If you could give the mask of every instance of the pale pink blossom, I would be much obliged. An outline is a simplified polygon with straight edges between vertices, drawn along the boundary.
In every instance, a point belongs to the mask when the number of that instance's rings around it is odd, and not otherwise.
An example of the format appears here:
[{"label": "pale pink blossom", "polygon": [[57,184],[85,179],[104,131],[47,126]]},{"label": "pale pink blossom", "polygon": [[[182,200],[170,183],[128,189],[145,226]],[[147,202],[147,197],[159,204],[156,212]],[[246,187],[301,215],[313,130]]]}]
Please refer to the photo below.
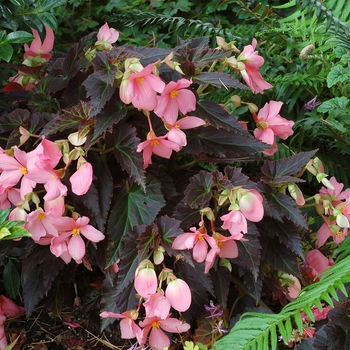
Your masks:
[{"label": "pale pink blossom", "polygon": [[166,136],[169,140],[174,142],[180,146],[178,147],[183,147],[187,145],[187,141],[186,134],[181,130],[184,130],[197,127],[206,124],[204,120],[200,118],[191,116],[189,116],[178,120],[173,124],[168,124],[166,121],[165,125],[168,130],[169,130]]},{"label": "pale pink blossom", "polygon": [[107,22],[99,29],[97,36],[98,41],[97,41],[95,45],[99,47],[101,49],[110,50],[112,47],[111,43],[112,44],[116,42],[118,40],[119,36],[119,32],[113,28],[110,28]]},{"label": "pale pink blossom", "polygon": [[24,59],[27,59],[29,56],[36,57],[38,56],[48,61],[51,57],[50,51],[53,49],[54,41],[54,34],[52,29],[46,26],[45,25],[46,32],[46,36],[43,43],[42,42],[40,37],[38,31],[32,28],[32,32],[35,39],[31,43],[30,47],[26,44],[24,44],[25,53],[24,55]]},{"label": "pale pink blossom", "polygon": [[11,208],[11,205],[17,206],[16,205],[21,202],[20,190],[16,188],[10,187],[5,189],[0,189],[0,210],[6,208]]},{"label": "pale pink blossom", "polygon": [[186,323],[182,323],[179,319],[173,318],[162,319],[156,316],[151,317],[147,317],[139,323],[142,328],[142,334],[141,345],[145,344],[149,333],[149,339],[148,343],[153,350],[163,350],[165,348],[170,346],[170,340],[164,331],[177,334],[188,331],[190,329],[190,325]]},{"label": "pale pink blossom", "polygon": [[77,171],[71,176],[69,180],[71,184],[72,192],[79,196],[85,194],[89,189],[91,185],[93,176],[93,170],[92,165],[88,162],[82,157],[81,156],[78,160]]},{"label": "pale pink blossom", "polygon": [[[157,103],[157,93],[163,92],[165,84],[159,77],[154,75],[152,72],[154,68],[154,64],[150,64],[141,71],[136,73],[132,73],[129,77],[127,87],[128,92],[130,95],[131,102],[134,106],[136,108],[144,110],[151,111],[156,107]],[[125,101],[122,102],[126,103]]]},{"label": "pale pink blossom", "polygon": [[45,237],[47,235],[54,236],[58,236],[58,230],[52,225],[51,219],[55,217],[50,214],[45,213],[42,209],[38,209],[28,214],[27,218],[27,222],[25,225],[25,227],[32,236],[34,241],[39,241],[41,237]]},{"label": "pale pink blossom", "polygon": [[168,298],[164,296],[164,292],[162,291],[150,295],[147,301],[143,303],[144,308],[145,306],[146,317],[151,317],[156,316],[162,319],[166,319],[169,315],[171,306],[170,302]]},{"label": "pale pink blossom", "polygon": [[324,187],[321,187],[321,188],[319,192],[323,195],[329,196],[332,203],[335,206],[341,202],[342,200],[350,198],[350,189],[348,188],[343,191],[344,184],[337,181],[335,177],[331,177],[329,180],[333,187],[333,189]]},{"label": "pale pink blossom", "polygon": [[[315,278],[320,274],[326,270],[331,266],[334,265],[334,261],[331,259],[329,259],[321,253],[318,249],[315,249],[310,251],[306,254],[305,259],[306,261],[304,265],[306,273],[311,280],[315,280]],[[319,278],[316,279],[317,280],[319,280]]]},{"label": "pale pink blossom", "polygon": [[258,222],[262,220],[264,213],[263,202],[263,198],[259,192],[255,189],[247,190],[241,189],[239,192],[240,197],[238,202],[240,210],[245,217],[247,219],[253,222]]},{"label": "pale pink blossom", "polygon": [[157,276],[154,269],[146,266],[147,267],[143,267],[137,268],[137,269],[135,273],[134,286],[136,291],[141,297],[145,298],[149,298],[152,294],[156,293],[157,288],[158,284]]},{"label": "pale pink blossom", "polygon": [[[99,231],[92,226],[88,224],[90,219],[84,216],[75,220],[69,217],[53,218],[51,222],[52,222],[54,226],[59,232],[59,236],[52,238],[51,246],[53,246],[56,256],[60,256],[64,251],[68,251],[70,255],[77,263],[81,263],[86,251],[85,247],[85,243],[81,236],[82,235],[89,240],[93,242],[98,242],[104,239],[105,236]],[[67,245],[65,249],[65,241]]]},{"label": "pale pink blossom", "polygon": [[193,259],[199,263],[204,262],[208,253],[208,244],[214,250],[218,251],[218,247],[217,247],[215,239],[208,235],[206,230],[204,226],[203,226],[198,229],[195,227],[191,227],[189,232],[180,235],[176,237],[172,244],[172,248],[178,250],[186,250],[193,249]]},{"label": "pale pink blossom", "polygon": [[223,222],[222,228],[227,229],[234,238],[236,240],[240,240],[242,239],[244,234],[248,232],[247,223],[247,221],[243,213],[238,210],[230,210],[229,213],[222,216],[220,218]]},{"label": "pale pink blossom", "polygon": [[265,143],[273,146],[275,148],[267,149],[262,152],[267,155],[272,155],[278,150],[276,140],[276,135],[283,139],[286,139],[290,136],[294,134],[292,129],[294,122],[286,119],[280,116],[279,113],[282,106],[283,102],[270,101],[270,102],[265,104],[263,108],[260,109],[256,117],[254,113],[254,118],[256,122],[257,127],[254,131],[255,137]]},{"label": "pale pink blossom", "polygon": [[336,223],[336,221],[323,216],[324,223],[321,226],[318,231],[318,233],[316,243],[316,248],[319,248],[324,245],[328,238],[332,237],[335,243],[339,244],[340,243],[345,239],[348,233],[348,229],[347,227],[343,228],[339,227]]},{"label": "pale pink blossom", "polygon": [[119,314],[121,313],[116,313],[105,311],[101,313],[100,312],[100,317],[106,318],[108,317],[117,318],[121,318],[120,324],[121,338],[124,339],[132,339],[136,337],[139,339],[141,338],[141,329],[135,322],[138,316],[138,311],[136,310],[130,310]]},{"label": "pale pink blossom", "polygon": [[165,121],[171,125],[175,124],[179,114],[179,110],[184,115],[187,113],[196,109],[196,98],[193,92],[187,88],[192,84],[192,80],[185,79],[181,79],[176,82],[174,81],[169,82],[165,87],[164,90],[160,96],[157,96],[157,104],[153,112],[160,117],[165,119]]},{"label": "pale pink blossom", "polygon": [[166,288],[165,293],[166,298],[170,301],[171,307],[180,312],[183,312],[189,309],[190,305],[191,305],[192,299],[191,291],[188,285],[184,280],[178,278],[169,282]]},{"label": "pale pink blossom", "polygon": [[47,214],[50,214],[54,216],[55,217],[62,217],[65,211],[65,203],[64,198],[63,196],[59,196],[53,200],[47,201],[49,200],[45,200],[44,203],[44,209]]},{"label": "pale pink blossom", "polygon": [[143,152],[144,168],[149,167],[147,166],[153,163],[151,159],[153,153],[159,156],[164,158],[169,159],[173,151],[179,152],[180,146],[174,142],[169,140],[166,140],[166,136],[162,136],[158,137],[152,131],[147,134],[147,140],[139,144],[136,150],[138,152]]}]

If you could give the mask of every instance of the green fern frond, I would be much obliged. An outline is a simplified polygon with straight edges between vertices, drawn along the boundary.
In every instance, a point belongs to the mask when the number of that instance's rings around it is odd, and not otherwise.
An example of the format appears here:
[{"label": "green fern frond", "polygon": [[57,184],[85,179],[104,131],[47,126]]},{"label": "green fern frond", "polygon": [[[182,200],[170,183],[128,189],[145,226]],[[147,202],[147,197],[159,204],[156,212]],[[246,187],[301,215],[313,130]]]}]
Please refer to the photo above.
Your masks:
[{"label": "green fern frond", "polygon": [[230,333],[218,341],[214,346],[215,350],[223,350],[228,349],[235,350],[276,349],[278,336],[279,334],[285,343],[292,338],[293,328],[293,321],[301,333],[303,326],[302,322],[301,312],[305,312],[314,321],[314,317],[311,308],[315,305],[322,310],[322,302],[326,302],[333,307],[333,299],[338,300],[337,290],[340,290],[343,294],[347,296],[346,288],[344,284],[350,281],[350,256],[348,256],[328,269],[320,281],[306,287],[300,292],[299,297],[284,307],[279,314],[270,314],[251,312],[244,313],[239,320],[231,330]]},{"label": "green fern frond", "polygon": [[169,16],[155,13],[151,12],[132,12],[127,14],[116,14],[111,21],[118,21],[118,24],[122,25],[126,27],[132,27],[138,25],[142,27],[159,25],[168,27],[169,31],[181,31],[181,33],[186,35],[189,39],[195,35],[205,36],[218,35],[224,36],[224,31],[221,26],[216,27],[211,23],[204,22],[200,20],[188,19],[181,17]]}]

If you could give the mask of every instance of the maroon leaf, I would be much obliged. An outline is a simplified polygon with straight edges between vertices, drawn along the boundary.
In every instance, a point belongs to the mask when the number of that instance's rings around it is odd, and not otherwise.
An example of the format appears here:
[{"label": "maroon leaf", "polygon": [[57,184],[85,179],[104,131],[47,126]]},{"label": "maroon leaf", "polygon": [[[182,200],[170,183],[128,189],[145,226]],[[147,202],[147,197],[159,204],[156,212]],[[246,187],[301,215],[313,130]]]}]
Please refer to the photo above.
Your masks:
[{"label": "maroon leaf", "polygon": [[93,67],[94,65],[95,72],[99,74],[100,78],[108,84],[112,86],[114,84],[115,76],[116,73],[118,69],[116,65],[111,65],[109,61],[109,57],[107,52],[105,51],[101,51],[103,52],[98,52],[92,61]]},{"label": "maroon leaf", "polygon": [[0,117],[0,133],[2,133],[13,129],[22,125],[27,122],[31,115],[29,111],[25,109],[17,109],[12,112],[8,114],[4,115]]},{"label": "maroon leaf", "polygon": [[203,72],[205,73],[200,73],[194,76],[192,81],[201,85],[205,85],[209,84],[214,86],[218,88],[223,88],[221,87],[228,88],[241,89],[248,90],[249,88],[245,85],[241,83],[237,80],[232,78],[231,77],[230,75],[221,73],[213,72]]},{"label": "maroon leaf", "polygon": [[186,203],[193,209],[207,206],[209,202],[212,197],[212,188],[214,184],[213,177],[209,172],[203,170],[196,175],[190,178],[190,182],[188,186],[185,191],[185,197]]}]

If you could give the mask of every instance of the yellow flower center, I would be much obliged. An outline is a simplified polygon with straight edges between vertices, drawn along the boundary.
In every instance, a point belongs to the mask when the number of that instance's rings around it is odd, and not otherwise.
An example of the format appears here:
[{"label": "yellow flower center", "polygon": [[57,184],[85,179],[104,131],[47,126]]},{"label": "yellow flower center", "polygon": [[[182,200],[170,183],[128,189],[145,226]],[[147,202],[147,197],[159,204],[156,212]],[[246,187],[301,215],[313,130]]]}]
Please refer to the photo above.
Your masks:
[{"label": "yellow flower center", "polygon": [[204,239],[203,235],[199,234],[197,236],[198,240],[203,241]]},{"label": "yellow flower center", "polygon": [[266,121],[260,120],[258,120],[260,121],[256,123],[257,128],[260,130],[266,130],[269,126],[269,125]]},{"label": "yellow flower center", "polygon": [[217,241],[217,246],[220,248],[224,246],[225,242],[223,241]]},{"label": "yellow flower center", "polygon": [[155,329],[161,328],[160,327],[160,322],[158,321],[154,321],[152,324],[152,328]]},{"label": "yellow flower center", "polygon": [[152,145],[150,146],[156,146],[160,144],[160,141],[157,139],[153,139],[155,140],[151,140],[150,144]]},{"label": "yellow flower center", "polygon": [[28,173],[28,171],[26,167],[22,167],[18,170],[24,175]]},{"label": "yellow flower center", "polygon": [[144,77],[139,77],[135,79],[137,80],[136,81],[139,83],[143,83],[145,81]]},{"label": "yellow flower center", "polygon": [[177,90],[172,90],[170,93],[170,98],[172,98],[172,99],[177,97],[179,93],[179,91]]},{"label": "yellow flower center", "polygon": [[76,236],[80,234],[80,229],[78,228],[74,228],[72,231],[72,236]]},{"label": "yellow flower center", "polygon": [[37,218],[40,220],[42,220],[46,218],[45,214],[44,213],[40,213]]}]

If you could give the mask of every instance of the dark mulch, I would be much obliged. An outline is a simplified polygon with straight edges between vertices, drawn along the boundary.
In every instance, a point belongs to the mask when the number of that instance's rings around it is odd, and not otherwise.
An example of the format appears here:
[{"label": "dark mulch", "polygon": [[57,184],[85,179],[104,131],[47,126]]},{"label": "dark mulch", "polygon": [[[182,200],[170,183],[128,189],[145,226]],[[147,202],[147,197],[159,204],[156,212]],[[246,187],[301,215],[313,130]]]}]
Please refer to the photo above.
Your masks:
[{"label": "dark mulch", "polygon": [[[111,326],[109,331],[100,332],[96,326],[98,320],[91,322],[91,315],[85,315],[83,311],[78,308],[62,310],[60,317],[55,317],[42,307],[38,307],[28,319],[24,316],[19,318],[7,320],[5,326],[8,341],[20,336],[13,350],[99,350],[116,349],[121,350],[129,348],[132,344],[120,339],[117,322]],[[78,325],[82,327],[75,327]]]}]

